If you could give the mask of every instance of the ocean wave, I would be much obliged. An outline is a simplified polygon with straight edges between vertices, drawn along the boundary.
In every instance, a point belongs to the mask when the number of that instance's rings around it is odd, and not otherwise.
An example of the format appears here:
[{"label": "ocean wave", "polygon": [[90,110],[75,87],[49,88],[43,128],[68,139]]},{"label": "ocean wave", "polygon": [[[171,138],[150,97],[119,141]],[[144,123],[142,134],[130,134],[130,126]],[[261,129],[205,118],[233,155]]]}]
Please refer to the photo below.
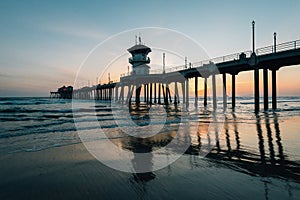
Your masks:
[{"label": "ocean wave", "polygon": [[[125,116],[114,116],[109,103],[96,103],[94,107],[89,106],[91,101],[82,102],[82,107],[74,109],[72,109],[72,100],[57,100],[34,98],[21,99],[19,98],[0,98],[0,121],[1,123],[0,138],[16,138],[20,136],[20,140],[25,141],[38,142],[31,140],[39,136],[46,140],[62,140],[65,136],[71,143],[73,138],[68,138],[71,131],[75,135],[77,130],[83,131],[87,130],[112,129],[107,132],[116,132],[118,127],[129,126],[121,120],[126,120]],[[257,122],[254,119],[254,111],[251,106],[254,102],[253,97],[241,97],[237,99],[236,115],[239,123],[245,124],[249,123],[253,124]],[[279,108],[275,111],[283,116],[292,116],[299,115],[300,107],[298,107],[300,101],[299,97],[293,98],[288,98],[278,98]],[[208,107],[207,111],[200,112],[197,110],[190,114],[201,123],[210,123],[211,109],[212,108]],[[142,125],[148,125],[148,118],[144,116],[145,112],[139,112],[131,118],[136,120]],[[166,125],[171,124],[171,125],[180,123],[181,116],[178,112],[178,117],[165,122]],[[41,145],[41,148],[47,148],[49,144]],[[76,127],[74,121],[80,124],[80,128]],[[94,124],[89,122],[95,122],[95,118],[100,123]],[[9,146],[10,142],[2,147]],[[222,104],[222,99],[217,103]],[[261,104],[264,102],[261,99]],[[199,100],[200,107],[201,105]]]},{"label": "ocean wave", "polygon": [[14,107],[12,108],[8,108],[0,109],[0,113],[40,113],[38,112],[47,113],[71,113],[73,112],[72,109],[61,110],[57,110],[41,109],[30,109],[22,107]]},{"label": "ocean wave", "polygon": [[74,127],[70,128],[58,129],[41,129],[33,131],[29,131],[25,129],[21,129],[15,130],[9,132],[3,133],[0,134],[0,138],[8,138],[22,136],[27,135],[44,134],[57,132],[55,133],[61,133],[65,132],[76,131],[76,128]]},{"label": "ocean wave", "polygon": [[0,105],[23,105],[21,106],[36,105],[59,104],[67,104],[71,102],[70,100],[61,99],[57,100],[45,98],[12,98],[10,97],[6,98],[0,97]]}]

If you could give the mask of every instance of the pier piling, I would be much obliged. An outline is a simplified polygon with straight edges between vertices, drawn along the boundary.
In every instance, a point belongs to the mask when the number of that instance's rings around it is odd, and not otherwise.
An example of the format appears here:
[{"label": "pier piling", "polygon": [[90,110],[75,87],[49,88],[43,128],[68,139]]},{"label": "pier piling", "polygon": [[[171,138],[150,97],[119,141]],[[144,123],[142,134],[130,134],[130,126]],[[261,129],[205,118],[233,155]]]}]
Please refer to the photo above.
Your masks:
[{"label": "pier piling", "polygon": [[226,73],[223,73],[222,77],[223,75],[223,110],[225,111],[227,107],[227,95],[226,80]]},{"label": "pier piling", "polygon": [[260,104],[259,99],[259,68],[256,66],[254,70],[254,91],[255,107],[255,113],[258,113],[259,111],[259,102]]},{"label": "pier piling", "polygon": [[232,74],[232,109],[235,109],[236,103],[236,87],[235,84],[236,86],[235,74]]},{"label": "pier piling", "polygon": [[185,90],[186,94],[186,106],[188,109],[189,105],[189,80],[190,79],[186,78],[186,92]]},{"label": "pier piling", "polygon": [[198,77],[195,77],[195,107],[198,108]]},{"label": "pier piling", "polygon": [[154,103],[156,104],[157,103],[156,98],[157,89],[157,85],[158,84],[154,83]]},{"label": "pier piling", "polygon": [[276,73],[276,69],[273,69],[272,72],[272,109],[275,109],[273,110],[277,109],[277,89],[276,91],[277,86]]},{"label": "pier piling", "polygon": [[268,70],[269,69],[265,68],[263,70],[263,76],[264,92],[264,110],[268,110],[269,109],[268,100]]},{"label": "pier piling", "polygon": [[204,107],[207,107],[207,77],[205,77],[204,80]]},{"label": "pier piling", "polygon": [[217,105],[216,92],[216,76],[214,73],[212,76],[212,86],[213,100],[213,110],[216,110],[217,109]]}]

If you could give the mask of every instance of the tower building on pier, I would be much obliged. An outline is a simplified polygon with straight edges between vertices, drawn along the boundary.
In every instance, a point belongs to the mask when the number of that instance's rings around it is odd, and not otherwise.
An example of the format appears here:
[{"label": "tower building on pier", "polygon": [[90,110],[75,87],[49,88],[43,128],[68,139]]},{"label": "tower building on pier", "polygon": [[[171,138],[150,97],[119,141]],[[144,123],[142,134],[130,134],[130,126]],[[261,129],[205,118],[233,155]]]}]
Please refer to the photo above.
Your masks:
[{"label": "tower building on pier", "polygon": [[143,44],[142,45],[141,38],[140,36],[139,38],[139,43],[136,42],[136,44],[130,48],[128,50],[132,57],[129,58],[129,62],[132,66],[132,75],[145,75],[149,74],[150,68],[150,67],[148,64],[150,63],[150,59],[147,54],[151,52],[151,49]]}]

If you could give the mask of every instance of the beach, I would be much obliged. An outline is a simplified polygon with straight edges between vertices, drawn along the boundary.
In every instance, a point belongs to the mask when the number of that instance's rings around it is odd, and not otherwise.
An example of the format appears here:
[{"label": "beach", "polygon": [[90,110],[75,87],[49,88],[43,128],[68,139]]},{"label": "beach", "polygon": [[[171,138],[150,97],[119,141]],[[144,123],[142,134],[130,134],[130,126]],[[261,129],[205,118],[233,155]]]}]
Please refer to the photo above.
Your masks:
[{"label": "beach", "polygon": [[201,1],[75,1],[0,1],[1,38],[0,70],[0,200],[80,199],[123,200],[147,199],[227,200],[300,200],[300,60],[299,15],[300,1],[237,1],[233,2]]},{"label": "beach", "polygon": [[[0,168],[0,199],[125,199],[264,199],[296,199],[300,196],[299,161],[299,132],[297,111],[283,111],[275,113],[260,113],[258,118],[248,116],[241,111],[234,113],[228,112],[225,119],[224,128],[218,136],[219,141],[205,157],[200,156],[199,140],[204,141],[205,135],[202,128],[198,133],[190,133],[191,145],[178,160],[160,170],[143,173],[130,173],[118,171],[107,166],[96,159],[88,152],[68,120],[70,105],[69,101],[56,101],[40,99],[30,99],[28,105],[18,105],[24,109],[36,111],[27,115],[36,116],[36,120],[45,115],[52,118],[37,123],[41,125],[52,124],[47,127],[48,132],[42,130],[41,126],[37,127],[32,118],[27,123],[28,134],[16,135],[27,117],[25,116],[18,122],[20,126],[14,132],[11,130],[3,131],[4,127],[8,128],[9,115],[20,115],[23,111],[7,114],[2,131],[0,159],[1,163]],[[86,124],[89,117],[90,110],[81,110],[82,118],[81,123]],[[121,143],[128,144],[128,138],[115,137],[110,140],[116,144]],[[199,128],[209,119],[207,115],[199,115]],[[54,122],[65,121],[58,126],[48,121]],[[116,127],[110,126],[110,132],[115,132]],[[57,108],[61,111],[56,115],[53,108]],[[13,135],[11,137],[3,136],[9,132]],[[99,112],[103,114],[108,112],[100,109]],[[106,104],[100,102],[97,108]],[[49,116],[49,112],[59,117]],[[215,132],[210,138],[216,137]],[[43,108],[41,112],[36,108]],[[105,122],[107,129],[109,122]],[[296,105],[298,100],[293,99]],[[30,135],[35,129],[36,133]],[[31,130],[28,124],[32,124]],[[6,103],[2,99],[2,104]],[[4,115],[2,111],[2,121]],[[21,132],[26,133],[26,129]],[[39,104],[35,102],[44,102]],[[63,111],[60,107],[64,107]]]}]

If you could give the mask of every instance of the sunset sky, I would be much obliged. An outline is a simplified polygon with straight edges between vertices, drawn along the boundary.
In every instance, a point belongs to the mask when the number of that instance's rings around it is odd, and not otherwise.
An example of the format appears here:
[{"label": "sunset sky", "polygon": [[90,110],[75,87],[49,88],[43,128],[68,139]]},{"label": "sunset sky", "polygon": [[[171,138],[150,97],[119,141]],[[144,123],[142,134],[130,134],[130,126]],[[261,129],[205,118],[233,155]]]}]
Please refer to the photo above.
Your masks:
[{"label": "sunset sky", "polygon": [[[156,27],[176,33],[200,45],[206,56],[210,58],[236,53],[251,49],[251,21],[256,20],[256,48],[272,45],[273,41],[273,32],[277,32],[277,43],[296,40],[300,39],[299,13],[300,7],[300,1],[225,1],[162,1],[75,1],[0,1],[0,21],[1,25],[0,34],[0,96],[49,96],[49,91],[54,90],[63,85],[74,85],[77,74],[84,61],[96,67],[96,71],[86,68],[76,86],[81,86],[95,84],[97,79],[102,82],[107,82],[107,73],[110,73],[113,80],[117,80],[121,73],[127,72],[129,54],[125,50],[135,44],[135,36],[142,32],[143,41],[153,49],[149,55],[154,63],[161,63],[159,42],[171,44],[176,41],[175,36],[159,37],[160,32],[143,32],[143,27]],[[300,66],[292,66],[278,70],[278,95],[300,95]],[[253,95],[253,72],[245,72],[237,75],[237,95]],[[180,56],[167,55],[166,65],[171,66],[184,64],[185,49],[181,49]],[[95,59],[86,60],[97,45],[104,54],[94,54]],[[119,64],[114,68],[106,68],[109,63]],[[193,62],[200,61],[203,55],[198,58],[190,58]],[[106,54],[118,59],[112,61]],[[228,87],[230,87],[230,77],[228,77]]]}]

